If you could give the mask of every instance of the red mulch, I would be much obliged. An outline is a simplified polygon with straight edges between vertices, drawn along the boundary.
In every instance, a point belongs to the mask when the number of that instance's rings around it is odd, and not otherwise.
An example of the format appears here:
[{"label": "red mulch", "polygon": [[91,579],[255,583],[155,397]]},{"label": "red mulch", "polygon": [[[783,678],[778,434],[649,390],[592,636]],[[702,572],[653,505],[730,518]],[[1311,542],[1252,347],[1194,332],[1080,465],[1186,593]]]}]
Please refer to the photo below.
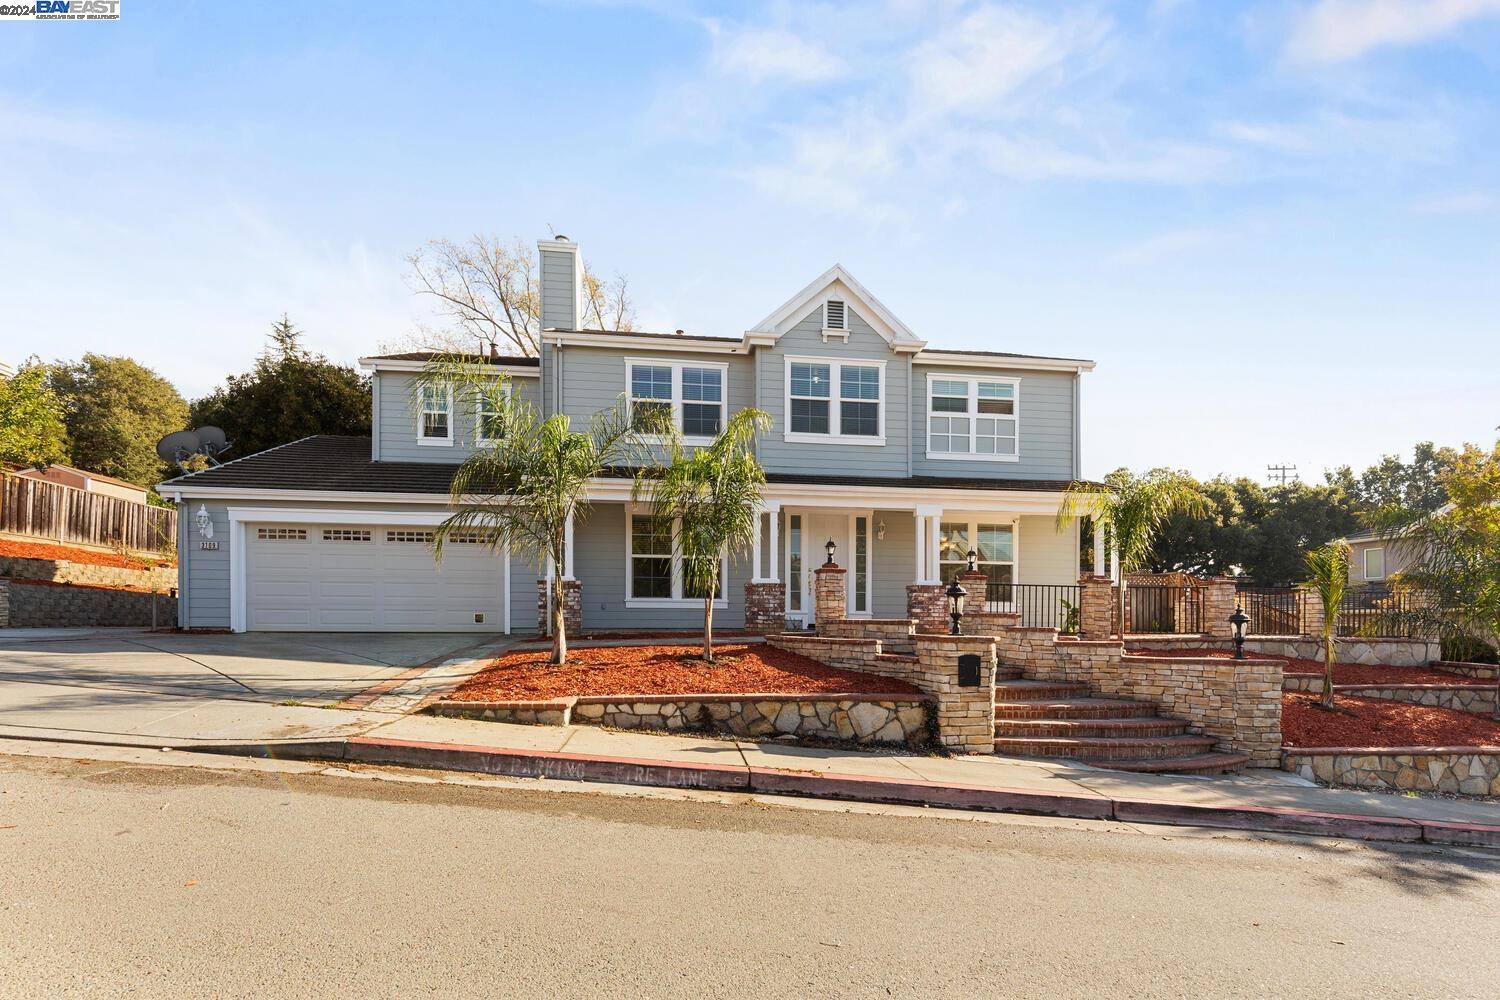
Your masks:
[{"label": "red mulch", "polygon": [[548,666],[548,651],[513,652],[501,657],[458,688],[449,698],[462,701],[544,700],[558,697],[639,694],[715,694],[760,693],[793,694],[826,693],[910,694],[918,689],[898,679],[837,669],[789,652],[765,645],[727,644],[715,648],[716,662],[709,665],[698,658],[698,647],[686,645],[650,645],[569,650],[568,663],[559,667]]},{"label": "red mulch", "polygon": [[1283,696],[1283,744],[1294,747],[1395,747],[1418,746],[1480,746],[1500,748],[1500,724],[1482,716],[1453,710],[1362,697],[1336,696],[1335,706],[1351,714],[1317,708],[1319,696],[1309,692],[1286,692]]},{"label": "red mulch", "polygon": [[109,552],[103,552],[61,545],[27,542],[9,539],[0,539],[0,556],[31,559],[61,561],[128,569],[140,569],[173,564],[169,561],[157,560],[134,556],[124,556]]},{"label": "red mulch", "polygon": [[[1405,667],[1336,663],[1334,667],[1334,685],[1353,684],[1441,684],[1453,686],[1493,686],[1494,682],[1490,679],[1469,677],[1422,667]],[[1325,667],[1322,660],[1280,656],[1247,652],[1247,656],[1257,659],[1278,660],[1284,663],[1285,672],[1323,675]],[[1216,649],[1194,649],[1165,651],[1145,650],[1131,651],[1135,654],[1164,657],[1231,658],[1231,651]]]}]

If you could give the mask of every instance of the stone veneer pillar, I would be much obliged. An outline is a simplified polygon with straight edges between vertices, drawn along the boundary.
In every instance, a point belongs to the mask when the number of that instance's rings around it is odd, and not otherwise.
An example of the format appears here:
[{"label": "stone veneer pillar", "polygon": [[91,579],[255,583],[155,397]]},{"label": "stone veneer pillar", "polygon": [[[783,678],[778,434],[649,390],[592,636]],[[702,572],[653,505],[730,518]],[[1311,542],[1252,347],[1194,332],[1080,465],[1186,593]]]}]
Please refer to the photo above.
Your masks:
[{"label": "stone veneer pillar", "polygon": [[1309,587],[1301,587],[1298,592],[1301,599],[1299,603],[1301,624],[1301,632],[1306,635],[1321,637],[1324,626],[1325,610],[1320,596],[1318,592]]},{"label": "stone veneer pillar", "polygon": [[1237,605],[1236,585],[1232,577],[1211,577],[1201,584],[1202,601],[1201,610],[1203,632],[1212,638],[1230,638],[1233,634],[1233,627],[1229,620]]},{"label": "stone veneer pillar", "polygon": [[[955,752],[993,755],[995,738],[994,673],[996,662],[996,646],[993,637],[934,635],[918,635],[914,639],[917,662],[910,681],[936,698],[938,739],[941,744]],[[959,686],[959,658],[966,655],[979,657],[977,685]]]},{"label": "stone veneer pillar", "polygon": [[[582,632],[581,612],[581,581],[575,579],[569,580],[562,581],[564,627],[570,638]],[[551,617],[549,613],[549,601],[550,581],[545,578],[538,578],[538,632],[543,635],[551,635]]]},{"label": "stone veneer pillar", "polygon": [[745,628],[750,631],[779,632],[786,628],[786,584],[776,581],[746,582],[745,587]]},{"label": "stone veneer pillar", "polygon": [[816,622],[842,621],[847,617],[846,570],[834,563],[826,563],[817,568],[814,573],[814,613]]},{"label": "stone veneer pillar", "polygon": [[907,585],[907,617],[916,621],[918,632],[939,633],[947,632],[949,625],[946,609],[945,587],[941,584],[912,583]]},{"label": "stone veneer pillar", "polygon": [[1114,586],[1110,577],[1089,574],[1080,577],[1080,621],[1079,638],[1085,640],[1108,640],[1113,632],[1112,623],[1114,599]]}]

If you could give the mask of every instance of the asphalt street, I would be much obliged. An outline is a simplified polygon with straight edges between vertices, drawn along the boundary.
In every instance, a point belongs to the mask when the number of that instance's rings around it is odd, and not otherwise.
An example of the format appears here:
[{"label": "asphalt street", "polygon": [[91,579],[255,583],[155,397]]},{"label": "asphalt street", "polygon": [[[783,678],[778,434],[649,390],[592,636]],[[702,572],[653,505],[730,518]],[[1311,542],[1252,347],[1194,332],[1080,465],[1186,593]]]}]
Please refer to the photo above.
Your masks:
[{"label": "asphalt street", "polygon": [[1253,837],[1172,829],[829,805],[769,804],[734,796],[547,791],[547,783],[329,775],[306,765],[156,766],[141,751],[133,761],[0,756],[0,996],[741,996],[1492,997],[1500,974],[1492,933],[1500,924],[1500,854]]}]

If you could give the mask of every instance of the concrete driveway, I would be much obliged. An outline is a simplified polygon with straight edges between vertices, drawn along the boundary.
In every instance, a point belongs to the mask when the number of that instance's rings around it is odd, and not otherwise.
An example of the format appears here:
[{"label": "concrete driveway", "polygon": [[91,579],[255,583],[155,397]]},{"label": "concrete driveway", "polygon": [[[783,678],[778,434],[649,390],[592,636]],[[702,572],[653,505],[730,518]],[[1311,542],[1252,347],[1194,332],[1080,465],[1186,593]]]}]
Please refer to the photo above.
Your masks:
[{"label": "concrete driveway", "polygon": [[138,737],[145,739],[274,739],[345,736],[368,727],[370,713],[325,711],[326,707],[379,685],[414,675],[414,669],[492,647],[504,636],[468,633],[250,633],[231,635],[195,635],[114,630],[18,630],[0,632],[0,735],[25,735],[46,731]]}]

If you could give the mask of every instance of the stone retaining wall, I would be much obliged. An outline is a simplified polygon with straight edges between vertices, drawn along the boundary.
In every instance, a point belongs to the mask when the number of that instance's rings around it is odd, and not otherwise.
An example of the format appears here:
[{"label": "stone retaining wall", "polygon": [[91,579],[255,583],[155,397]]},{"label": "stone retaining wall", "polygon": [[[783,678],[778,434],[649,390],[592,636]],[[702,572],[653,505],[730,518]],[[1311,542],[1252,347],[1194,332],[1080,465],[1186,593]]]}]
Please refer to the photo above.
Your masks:
[{"label": "stone retaining wall", "polygon": [[153,623],[153,604],[156,610],[156,624],[163,628],[175,627],[177,601],[168,594],[156,594],[91,586],[0,578],[0,627],[150,627]]},{"label": "stone retaining wall", "polygon": [[910,653],[914,650],[913,637],[918,626],[915,619],[851,619],[819,621],[816,634],[833,638],[854,638],[880,640],[883,652],[900,653]]},{"label": "stone retaining wall", "polygon": [[547,701],[474,703],[441,701],[427,709],[434,715],[534,725],[597,725],[615,728],[678,732],[710,732],[742,737],[787,736],[868,744],[887,744],[920,748],[932,743],[932,700],[920,696],[747,694],[711,696],[655,695],[568,698]]},{"label": "stone retaining wall", "polygon": [[80,584],[108,587],[124,587],[146,592],[156,591],[166,593],[178,585],[177,567],[173,566],[133,568],[106,566],[74,561],[0,556],[0,576],[25,580]]},{"label": "stone retaining wall", "polygon": [[[1440,656],[1439,642],[1398,638],[1373,638],[1351,637],[1335,639],[1337,662],[1366,665],[1407,666],[1425,666]],[[1247,655],[1267,655],[1320,660],[1324,656],[1322,639],[1308,636],[1247,636],[1245,647]],[[1193,649],[1231,650],[1232,640],[1193,635],[1151,636],[1131,635],[1127,642],[1130,652]]]},{"label": "stone retaining wall", "polygon": [[[1381,699],[1466,712],[1483,715],[1494,715],[1496,702],[1495,689],[1490,686],[1426,684],[1413,684],[1335,685],[1335,694]],[[1283,682],[1284,690],[1322,693],[1324,679],[1316,674],[1286,674]]]},{"label": "stone retaining wall", "polygon": [[1432,668],[1457,675],[1490,680],[1495,680],[1498,668],[1494,665],[1454,661],[1444,661],[1438,660],[1431,663]]},{"label": "stone retaining wall", "polygon": [[1338,786],[1404,791],[1430,791],[1476,795],[1500,795],[1500,750],[1492,748],[1457,747],[1396,747],[1387,748],[1287,748],[1283,757],[1283,768],[1307,779]]}]

